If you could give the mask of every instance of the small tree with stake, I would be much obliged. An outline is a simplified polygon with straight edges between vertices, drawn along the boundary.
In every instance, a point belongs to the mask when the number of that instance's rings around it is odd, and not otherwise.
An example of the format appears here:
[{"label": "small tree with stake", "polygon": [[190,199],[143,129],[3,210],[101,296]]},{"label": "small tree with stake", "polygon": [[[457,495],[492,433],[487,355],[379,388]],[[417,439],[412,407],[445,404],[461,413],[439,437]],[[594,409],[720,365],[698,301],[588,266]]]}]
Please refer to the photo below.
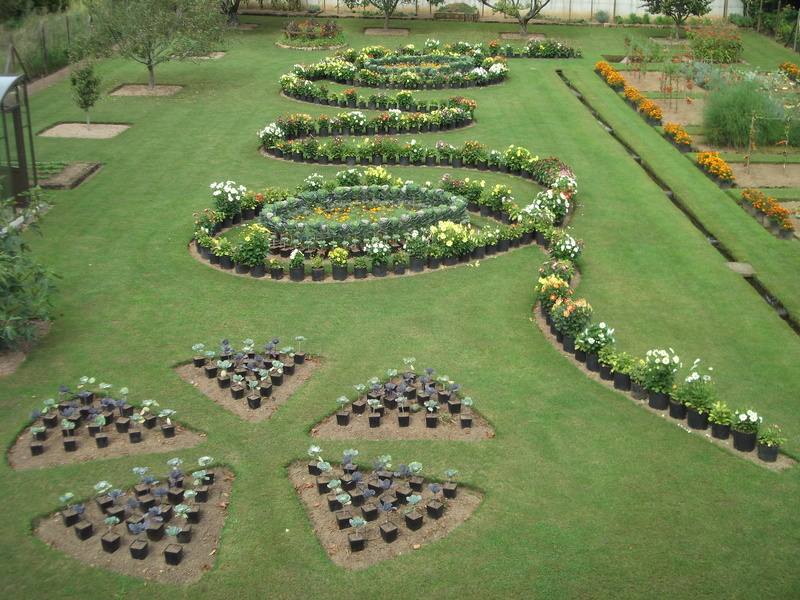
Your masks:
[{"label": "small tree with stake", "polygon": [[92,62],[87,61],[80,65],[73,65],[70,79],[74,95],[74,99],[78,107],[86,112],[86,118],[87,130],[90,130],[90,110],[100,97],[99,87],[102,80],[94,73],[94,66]]},{"label": "small tree with stake", "polygon": [[400,4],[410,4],[412,0],[345,0],[345,4],[349,9],[353,10],[357,8],[365,8],[369,6],[373,6],[383,13],[384,17],[384,22],[383,31],[388,31],[389,27],[389,20]]}]

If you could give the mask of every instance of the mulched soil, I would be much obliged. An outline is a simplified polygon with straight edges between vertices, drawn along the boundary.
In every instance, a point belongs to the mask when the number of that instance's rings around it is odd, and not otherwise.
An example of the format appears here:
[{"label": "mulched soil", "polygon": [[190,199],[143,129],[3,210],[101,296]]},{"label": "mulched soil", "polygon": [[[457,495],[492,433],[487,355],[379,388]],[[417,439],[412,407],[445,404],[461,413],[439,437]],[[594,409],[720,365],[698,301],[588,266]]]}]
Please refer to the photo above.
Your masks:
[{"label": "mulched soil", "polygon": [[91,162],[74,162],[67,166],[60,172],[44,179],[39,179],[39,185],[45,189],[66,190],[73,189],[94,175],[103,165],[103,163]]},{"label": "mulched soil", "polygon": [[247,404],[246,398],[248,391],[246,390],[243,398],[234,400],[229,389],[220,388],[215,379],[208,379],[202,368],[197,368],[191,363],[177,367],[174,370],[183,380],[197,388],[211,400],[248,422],[260,422],[270,418],[277,411],[278,407],[286,402],[314,372],[321,364],[321,359],[307,356],[305,362],[301,365],[296,365],[294,375],[284,375],[283,385],[273,386],[270,396],[262,398],[262,406],[257,409],[250,409]]},{"label": "mulched soil", "polygon": [[[379,511],[379,518],[360,529],[367,539],[364,551],[350,552],[348,534],[355,532],[352,526],[339,531],[334,513],[329,510],[326,497],[318,493],[315,483],[315,476],[309,474],[306,463],[296,462],[289,466],[288,475],[297,492],[320,542],[334,565],[350,570],[362,569],[419,549],[444,537],[469,518],[483,499],[479,492],[459,488],[455,498],[445,500],[445,509],[441,519],[433,519],[425,515],[422,527],[414,532],[405,526],[404,514],[407,506],[400,505],[399,510],[391,513],[390,521],[399,528],[397,540],[388,544],[381,539],[379,526],[386,521],[385,513]],[[426,481],[422,492],[414,492],[423,497],[419,505],[424,515],[424,504],[433,497],[433,493],[428,489]],[[352,516],[361,516],[361,508],[350,506],[349,510]],[[364,471],[365,479],[369,479],[369,473]],[[341,470],[333,469],[340,476]]]},{"label": "mulched soil", "polygon": [[[163,553],[167,545],[177,543],[175,538],[165,534],[160,541],[148,541],[148,555],[142,560],[132,559],[128,547],[137,537],[128,531],[124,521],[114,527],[114,531],[122,537],[119,549],[113,553],[107,553],[102,550],[100,538],[109,528],[102,522],[106,517],[93,500],[86,503],[86,509],[81,519],[93,523],[93,536],[83,542],[77,537],[72,527],[64,527],[60,511],[41,519],[34,526],[34,534],[52,549],[90,566],[103,568],[129,576],[142,578],[158,582],[184,585],[196,582],[213,566],[222,530],[226,517],[234,476],[228,469],[215,469],[215,481],[209,488],[208,502],[196,504],[201,508],[200,522],[192,525],[192,540],[183,544],[183,560],[176,566],[166,565]],[[185,525],[183,517],[173,517],[164,527]],[[132,490],[127,490],[126,498],[134,497]],[[119,499],[116,504],[124,507],[125,499]],[[143,533],[139,538],[147,539]]]},{"label": "mulched soil", "polygon": [[85,123],[61,123],[45,129],[37,135],[44,137],[72,138],[89,139],[107,139],[115,137],[131,127],[126,124],[94,123],[89,127]]},{"label": "mulched soil", "polygon": [[77,451],[67,452],[63,449],[61,427],[46,430],[47,437],[44,443],[44,454],[32,457],[29,446],[33,438],[27,428],[20,434],[8,453],[8,460],[11,467],[16,470],[23,470],[35,468],[44,468],[93,460],[98,460],[134,454],[161,452],[195,446],[205,440],[206,435],[194,433],[176,424],[174,438],[164,438],[158,425],[153,430],[137,426],[142,432],[142,441],[135,444],[130,443],[128,433],[117,433],[113,424],[104,426],[104,433],[108,434],[109,444],[107,448],[98,448],[93,438],[89,435],[87,425],[84,423],[74,429],[74,436],[77,441]]},{"label": "mulched soil", "polygon": [[111,91],[109,95],[116,96],[167,96],[175,94],[184,88],[178,85],[157,85],[151,90],[148,85],[142,84],[124,84]]},{"label": "mulched soil", "polygon": [[0,378],[10,375],[20,366],[25,359],[27,354],[32,351],[38,342],[49,330],[53,322],[45,321],[38,321],[35,323],[36,331],[32,340],[20,343],[16,349],[4,349],[0,351]]},{"label": "mulched soil", "polygon": [[[651,412],[681,428],[688,433],[704,437],[708,441],[724,448],[736,456],[752,462],[759,466],[777,472],[794,466],[798,462],[784,454],[779,454],[776,462],[772,463],[765,462],[759,459],[756,452],[741,452],[733,448],[733,441],[731,436],[726,441],[711,437],[710,426],[708,430],[697,430],[689,428],[685,420],[680,420],[670,417],[667,411],[662,411],[651,408],[646,400],[638,400],[633,398],[629,392],[614,390],[640,407]],[[547,325],[537,303],[534,309],[533,317],[546,339],[565,357],[586,375],[610,389],[614,389],[613,382],[601,379],[599,373],[590,371],[586,368],[586,364],[577,360],[575,355],[564,351],[562,345],[556,341],[556,336],[550,333],[550,329]]]}]

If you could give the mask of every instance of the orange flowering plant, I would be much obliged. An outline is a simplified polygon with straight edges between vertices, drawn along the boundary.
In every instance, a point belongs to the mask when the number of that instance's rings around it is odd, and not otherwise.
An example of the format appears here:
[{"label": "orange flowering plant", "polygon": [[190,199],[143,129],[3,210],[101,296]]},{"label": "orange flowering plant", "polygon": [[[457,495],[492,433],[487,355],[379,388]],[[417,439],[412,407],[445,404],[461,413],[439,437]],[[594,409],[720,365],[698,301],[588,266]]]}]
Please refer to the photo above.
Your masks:
[{"label": "orange flowering plant", "polygon": [[556,329],[565,335],[576,337],[581,334],[589,324],[592,318],[593,310],[591,306],[585,299],[572,300],[571,298],[559,298],[552,305],[549,313]]},{"label": "orange flowering plant", "polygon": [[697,154],[697,163],[704,171],[717,177],[722,181],[733,181],[735,178],[728,164],[721,158],[717,152],[701,152]]}]

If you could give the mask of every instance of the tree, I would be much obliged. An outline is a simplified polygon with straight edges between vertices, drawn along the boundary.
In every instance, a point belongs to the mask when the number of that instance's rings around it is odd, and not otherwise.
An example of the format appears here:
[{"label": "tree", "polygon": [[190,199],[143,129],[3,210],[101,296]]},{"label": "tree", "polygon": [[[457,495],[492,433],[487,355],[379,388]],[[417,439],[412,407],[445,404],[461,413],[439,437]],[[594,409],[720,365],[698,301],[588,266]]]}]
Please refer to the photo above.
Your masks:
[{"label": "tree", "polygon": [[481,3],[495,11],[518,20],[520,27],[519,33],[522,35],[527,35],[527,23],[534,18],[549,4],[550,0],[480,0]]},{"label": "tree", "polygon": [[32,340],[36,332],[35,320],[49,320],[51,299],[55,291],[52,281],[54,276],[49,270],[35,261],[30,255],[31,249],[22,241],[22,231],[27,228],[37,232],[36,222],[48,205],[38,188],[30,192],[31,199],[28,205],[20,210],[15,210],[15,199],[0,200],[0,348],[14,348],[22,341]]},{"label": "tree", "polygon": [[680,28],[683,22],[690,16],[702,16],[710,12],[713,0],[645,0],[641,6],[650,14],[662,14],[675,20],[675,39],[679,38]]},{"label": "tree", "polygon": [[414,0],[344,0],[347,7],[352,10],[359,7],[373,6],[379,10],[384,14],[384,25],[383,30],[386,31],[389,29],[389,20],[397,8],[401,4],[410,4]]},{"label": "tree", "polygon": [[[221,0],[222,13],[227,17],[227,21],[229,25],[234,25],[238,24],[238,11],[241,0]],[[259,5],[262,5],[263,0],[259,0]]]},{"label": "tree", "polygon": [[94,72],[94,64],[88,61],[81,65],[73,65],[70,81],[73,88],[75,101],[79,108],[86,112],[87,131],[90,128],[90,120],[89,111],[100,97],[99,88],[101,80]]},{"label": "tree", "polygon": [[149,89],[155,88],[154,66],[176,59],[188,59],[205,55],[224,42],[226,16],[221,13],[219,0],[85,0],[92,19],[92,26],[89,34],[88,47],[98,51],[112,53],[147,66],[149,74]]}]

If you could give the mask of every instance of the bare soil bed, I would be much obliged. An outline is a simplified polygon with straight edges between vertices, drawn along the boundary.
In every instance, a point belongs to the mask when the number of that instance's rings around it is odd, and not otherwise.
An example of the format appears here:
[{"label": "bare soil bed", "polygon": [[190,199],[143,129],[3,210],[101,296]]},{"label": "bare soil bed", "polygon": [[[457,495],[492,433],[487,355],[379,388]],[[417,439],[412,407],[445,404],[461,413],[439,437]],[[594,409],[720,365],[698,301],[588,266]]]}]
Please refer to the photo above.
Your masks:
[{"label": "bare soil bed", "polygon": [[751,163],[748,168],[743,162],[729,162],[728,164],[734,174],[737,187],[742,188],[750,187],[765,188],[793,188],[800,187],[800,164],[787,164],[785,168],[783,164],[777,164]]},{"label": "bare soil bed", "polygon": [[98,448],[94,440],[89,434],[86,424],[74,428],[74,437],[77,441],[77,451],[67,452],[63,449],[61,431],[59,427],[46,430],[48,438],[43,442],[45,450],[43,454],[33,457],[29,448],[32,437],[27,428],[17,438],[8,453],[8,462],[14,470],[23,470],[35,468],[43,468],[92,460],[98,460],[134,454],[157,452],[180,449],[194,446],[205,440],[205,434],[197,434],[177,425],[175,427],[175,436],[171,438],[164,438],[159,427],[152,429],[141,428],[142,442],[131,444],[126,433],[117,433],[113,424],[105,426],[104,431],[109,437],[109,445],[105,448]]},{"label": "bare soil bed", "polygon": [[129,128],[131,125],[125,124],[93,123],[88,129],[86,123],[62,123],[53,126],[39,133],[38,136],[45,137],[76,138],[85,139],[107,139],[115,137]]},{"label": "bare soil bed", "polygon": [[53,322],[45,321],[36,321],[36,332],[33,339],[27,342],[23,342],[15,349],[5,349],[0,352],[0,378],[10,375],[20,366],[25,359],[27,354],[35,347],[38,342],[49,330]]},{"label": "bare soil bed", "polygon": [[110,92],[111,96],[167,96],[176,94],[183,89],[183,86],[177,85],[157,85],[151,89],[148,85],[140,84],[125,84],[118,87]]},{"label": "bare soil bed", "polygon": [[[710,442],[726,449],[733,454],[767,469],[778,472],[796,465],[797,461],[784,454],[779,453],[777,461],[773,463],[765,462],[759,459],[756,451],[750,452],[741,452],[733,448],[732,436],[724,441],[711,436],[710,430],[696,430],[688,427],[685,420],[680,420],[670,417],[667,411],[662,411],[651,408],[646,400],[638,400],[633,398],[629,392],[618,392],[623,396],[638,406],[655,414],[679,427],[690,434],[701,436]],[[534,308],[533,317],[546,339],[564,356],[586,375],[610,389],[614,389],[613,381],[603,380],[597,372],[588,371],[585,363],[578,361],[573,354],[564,351],[562,345],[556,341],[556,337],[552,334],[543,317],[542,318],[538,303]],[[646,432],[642,432],[645,437]]]},{"label": "bare soil bed", "polygon": [[[376,520],[368,522],[360,531],[368,538],[363,551],[350,552],[348,534],[355,532],[351,526],[341,530],[337,527],[335,515],[329,509],[325,495],[319,494],[315,482],[315,476],[309,474],[306,464],[298,462],[288,466],[288,475],[305,509],[317,537],[333,564],[349,570],[356,570],[368,567],[416,550],[443,538],[469,518],[483,499],[479,492],[459,488],[455,498],[446,500],[443,516],[437,520],[425,515],[422,527],[415,531],[408,529],[404,522],[404,514],[408,506],[400,504],[399,509],[391,514],[390,519],[399,529],[397,540],[388,544],[381,539],[379,527],[387,519],[382,511]],[[425,513],[424,505],[434,494],[427,488],[427,480],[421,492],[415,492],[424,499],[420,502],[420,512]],[[352,516],[361,516],[361,508],[347,506]],[[369,479],[369,473],[364,472],[365,479]]]},{"label": "bare soil bed", "polygon": [[81,184],[95,174],[103,165],[103,163],[91,162],[75,162],[64,168],[61,172],[44,179],[39,179],[39,184],[42,188],[47,189],[64,190],[73,189]]},{"label": "bare soil bed", "polygon": [[[165,534],[160,541],[148,541],[148,554],[144,559],[138,560],[131,557],[128,547],[137,537],[128,531],[124,521],[115,526],[115,531],[122,536],[119,549],[112,553],[103,552],[99,538],[109,529],[103,522],[106,517],[94,501],[88,501],[81,520],[93,523],[93,536],[82,542],[71,527],[64,527],[60,511],[33,524],[34,534],[52,549],[90,566],[162,583],[183,585],[197,582],[213,565],[227,512],[234,476],[229,470],[215,469],[215,482],[208,487],[209,495],[207,502],[197,504],[201,509],[200,522],[192,525],[191,542],[182,544],[183,558],[179,565],[170,566],[165,563],[163,551],[167,545],[177,543],[174,538]],[[184,526],[183,517],[173,516],[165,526]],[[126,513],[131,516],[132,512],[129,508]],[[143,533],[139,538],[147,539]]]},{"label": "bare soil bed", "polygon": [[246,399],[247,391],[244,398],[234,400],[228,388],[220,388],[216,380],[207,378],[202,368],[197,368],[191,363],[177,367],[173,369],[180,378],[198,389],[211,400],[248,422],[261,422],[273,416],[280,405],[284,404],[314,372],[321,364],[320,359],[313,357],[306,357],[305,363],[295,366],[295,375],[284,375],[283,385],[272,387],[272,391],[269,397],[263,397],[261,407],[257,409],[249,409]]}]

